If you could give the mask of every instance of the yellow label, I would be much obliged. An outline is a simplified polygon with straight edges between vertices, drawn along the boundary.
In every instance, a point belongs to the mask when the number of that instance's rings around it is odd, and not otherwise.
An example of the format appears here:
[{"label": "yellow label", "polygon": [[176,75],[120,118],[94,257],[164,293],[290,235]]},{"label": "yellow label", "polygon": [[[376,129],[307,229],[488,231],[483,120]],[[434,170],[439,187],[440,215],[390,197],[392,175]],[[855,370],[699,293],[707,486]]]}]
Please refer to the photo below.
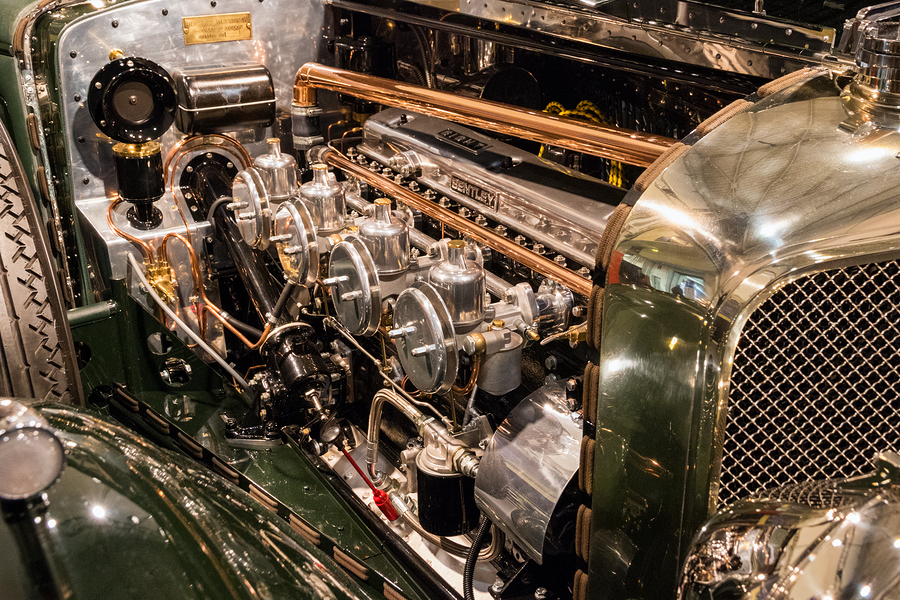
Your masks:
[{"label": "yellow label", "polygon": [[249,12],[223,14],[182,18],[182,23],[185,45],[252,39],[252,30],[251,17]]}]

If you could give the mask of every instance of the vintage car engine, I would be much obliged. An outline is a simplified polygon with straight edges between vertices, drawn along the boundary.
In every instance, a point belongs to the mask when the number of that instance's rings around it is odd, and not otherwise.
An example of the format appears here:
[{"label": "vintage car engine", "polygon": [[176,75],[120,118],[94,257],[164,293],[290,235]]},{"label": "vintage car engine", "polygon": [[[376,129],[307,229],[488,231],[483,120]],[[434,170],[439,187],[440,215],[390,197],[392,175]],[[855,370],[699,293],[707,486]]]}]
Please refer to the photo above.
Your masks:
[{"label": "vintage car engine", "polygon": [[[18,124],[18,150],[36,188],[56,270],[41,277],[58,280],[72,350],[70,395],[220,474],[325,552],[377,597],[495,599],[743,597],[789,589],[824,599],[812,586],[785,584],[786,561],[807,561],[806,535],[843,526],[858,535],[849,506],[876,520],[898,477],[895,306],[900,301],[895,214],[900,51],[895,7],[829,9],[820,24],[798,24],[787,6],[718,7],[697,3],[463,2],[315,0],[41,2],[23,11],[9,66],[24,92],[0,118]],[[808,508],[791,493],[825,477],[849,500]],[[876,450],[883,477],[863,477]]]}]

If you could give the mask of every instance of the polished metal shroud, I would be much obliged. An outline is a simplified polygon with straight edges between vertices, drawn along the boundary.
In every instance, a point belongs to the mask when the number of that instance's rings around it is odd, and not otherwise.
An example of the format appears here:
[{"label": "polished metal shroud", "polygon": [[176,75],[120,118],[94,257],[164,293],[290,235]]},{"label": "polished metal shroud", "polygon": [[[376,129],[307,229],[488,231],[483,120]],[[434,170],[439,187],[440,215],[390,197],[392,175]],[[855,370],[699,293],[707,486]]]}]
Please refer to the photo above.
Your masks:
[{"label": "polished metal shroud", "polygon": [[900,261],[895,260],[813,273],[785,286],[754,311],[743,330],[734,356],[719,497],[720,506],[766,488],[826,477],[851,477],[871,469],[871,458],[876,452],[900,448]]},{"label": "polished metal shroud", "polygon": [[[604,295],[596,450],[594,455],[589,594],[600,594],[611,586],[622,586],[653,571],[620,597],[668,595],[674,591],[674,573],[684,558],[687,544],[717,505],[727,431],[732,369],[744,369],[735,353],[746,324],[768,299],[806,275],[898,258],[900,243],[900,130],[867,123],[852,131],[840,126],[848,116],[839,96],[846,81],[821,71],[787,89],[759,101],[695,143],[651,184],[638,200],[622,229],[613,254]],[[792,417],[782,415],[760,444],[774,454],[797,443],[782,425]],[[809,327],[799,324],[784,332],[769,331],[769,342],[787,343]],[[874,403],[872,386],[851,391],[861,402]],[[782,404],[777,390],[765,396],[755,394],[762,406]],[[750,366],[745,372],[757,383],[773,374]],[[783,377],[798,381],[805,373],[796,361]],[[829,396],[825,415],[847,401]],[[814,427],[798,416],[792,424],[801,432]],[[840,446],[836,432],[822,430],[817,434]],[[873,335],[867,353],[886,343]],[[864,351],[847,350],[851,366]],[[819,361],[838,353],[820,347]],[[612,556],[623,557],[628,566],[610,564]],[[800,361],[800,351],[786,350],[787,358]],[[833,314],[841,332],[850,326]],[[875,426],[856,421],[858,432]],[[813,451],[807,461],[822,460]],[[629,496],[613,491],[627,488]]]}]

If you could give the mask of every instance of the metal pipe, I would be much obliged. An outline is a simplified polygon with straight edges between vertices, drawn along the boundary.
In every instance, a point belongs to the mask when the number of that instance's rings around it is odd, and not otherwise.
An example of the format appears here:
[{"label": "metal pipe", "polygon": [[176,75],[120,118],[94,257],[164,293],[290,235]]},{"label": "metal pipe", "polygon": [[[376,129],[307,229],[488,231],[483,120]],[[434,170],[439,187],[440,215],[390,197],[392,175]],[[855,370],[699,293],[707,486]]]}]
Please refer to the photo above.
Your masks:
[{"label": "metal pipe", "polygon": [[312,88],[326,89],[385,105],[397,107],[512,136],[523,138],[644,167],[648,166],[677,140],[610,126],[602,126],[491,101],[463,97],[450,93],[411,84],[330,67],[316,63],[307,63],[298,70],[294,83],[294,103],[307,102]]},{"label": "metal pipe", "polygon": [[592,282],[542,256],[537,254],[490,230],[479,226],[453,212],[423,198],[382,175],[373,172],[353,162],[332,148],[322,146],[310,150],[310,159],[314,162],[324,162],[353,176],[418,210],[430,217],[438,220],[479,242],[533,270],[570,288],[574,292],[588,297],[592,289]]},{"label": "metal pipe", "polygon": [[378,391],[373,398],[368,423],[366,460],[368,473],[374,485],[380,487],[386,483],[387,479],[386,474],[376,470],[383,405],[386,401],[394,406],[408,419],[413,423],[417,431],[420,431],[422,425],[430,419],[403,397],[389,389],[385,388]]}]

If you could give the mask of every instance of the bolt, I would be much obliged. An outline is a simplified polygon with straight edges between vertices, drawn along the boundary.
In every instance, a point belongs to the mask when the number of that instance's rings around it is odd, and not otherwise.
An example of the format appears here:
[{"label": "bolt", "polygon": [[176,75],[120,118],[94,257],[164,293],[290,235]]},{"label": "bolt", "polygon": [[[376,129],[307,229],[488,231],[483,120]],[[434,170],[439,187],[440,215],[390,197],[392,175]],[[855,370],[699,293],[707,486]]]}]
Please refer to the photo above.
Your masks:
[{"label": "bolt", "polygon": [[111,26],[114,28],[117,28],[119,24],[120,23],[116,20],[114,20],[111,22]]},{"label": "bolt", "polygon": [[80,143],[84,143],[86,140],[87,139],[83,136],[79,136],[77,139],[78,142]]},{"label": "bolt", "polygon": [[70,55],[70,58],[74,58],[73,59],[77,57],[77,52],[75,51],[71,51],[69,55]]},{"label": "bolt", "polygon": [[495,580],[490,589],[496,593],[502,592],[504,586],[504,581],[499,577],[495,579]]},{"label": "bolt", "polygon": [[194,170],[192,166],[187,166],[186,168],[186,172],[188,173],[192,173]]},{"label": "bolt", "polygon": [[86,177],[82,179],[82,183],[85,185],[88,185],[90,182],[89,178]]},{"label": "bolt", "polygon": [[217,4],[216,0],[212,0],[210,3],[211,7],[215,8],[217,5]]},{"label": "bolt", "polygon": [[362,291],[357,290],[355,291],[348,292],[341,294],[340,299],[347,302],[354,301],[359,298],[363,295]]},{"label": "bolt", "polygon": [[341,282],[345,282],[349,280],[349,276],[343,275],[342,276],[332,277],[324,279],[322,283],[326,286],[332,286],[336,285]]},{"label": "bolt", "polygon": [[429,344],[421,347],[413,348],[410,352],[411,355],[415,357],[421,356],[433,351],[437,348],[435,344]]},{"label": "bolt", "polygon": [[82,98],[80,94],[75,94],[73,97],[74,101],[76,102],[80,102]]},{"label": "bolt", "polygon": [[549,370],[554,371],[558,366],[558,361],[555,355],[550,355],[545,358],[545,367]]},{"label": "bolt", "polygon": [[561,255],[556,255],[558,256],[554,257],[554,262],[561,267],[566,267],[567,265],[566,259],[565,257]]},{"label": "bolt", "polygon": [[567,379],[566,386],[566,390],[571,392],[575,390],[577,386],[577,381],[574,377]]},{"label": "bolt", "polygon": [[168,14],[168,9],[163,8],[162,11],[161,10],[163,16],[167,16]]},{"label": "bolt", "polygon": [[540,587],[535,590],[534,595],[535,600],[545,600],[549,595],[547,588]]},{"label": "bolt", "polygon": [[401,337],[405,335],[410,335],[416,331],[416,326],[408,326],[400,328],[391,330],[387,333],[390,339],[396,339]]},{"label": "bolt", "polygon": [[545,254],[546,252],[544,245],[539,243],[535,243],[532,249],[534,253],[541,255]]}]

